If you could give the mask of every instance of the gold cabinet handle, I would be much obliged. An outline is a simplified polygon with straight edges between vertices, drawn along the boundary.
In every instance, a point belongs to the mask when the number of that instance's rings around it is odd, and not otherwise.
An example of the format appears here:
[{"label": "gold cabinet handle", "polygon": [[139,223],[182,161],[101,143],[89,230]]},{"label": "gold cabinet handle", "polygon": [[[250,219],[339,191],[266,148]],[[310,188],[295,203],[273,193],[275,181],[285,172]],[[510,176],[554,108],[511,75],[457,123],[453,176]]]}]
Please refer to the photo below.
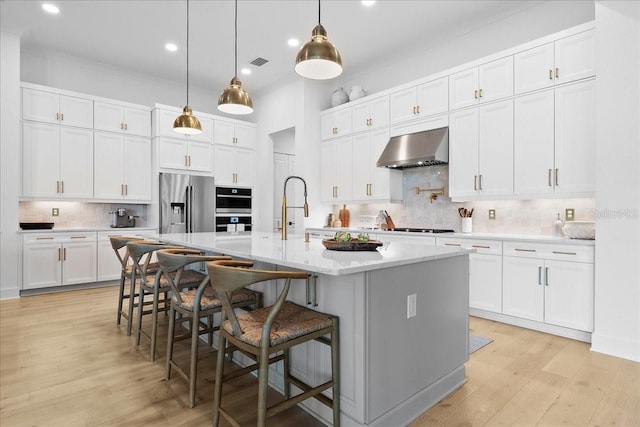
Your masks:
[{"label": "gold cabinet handle", "polygon": [[56,181],[56,193],[60,193],[60,181]]},{"label": "gold cabinet handle", "polygon": [[126,122],[124,125],[124,130],[128,130],[128,125]]},{"label": "gold cabinet handle", "polygon": [[61,193],[64,193],[64,181],[60,181],[61,185]]},{"label": "gold cabinet handle", "polygon": [[53,237],[37,237],[36,240],[52,240],[55,238]]},{"label": "gold cabinet handle", "polygon": [[124,193],[124,184],[121,184],[121,194],[123,197]]},{"label": "gold cabinet handle", "polygon": [[418,106],[420,105],[416,106],[416,110],[417,114],[420,114],[420,106]]},{"label": "gold cabinet handle", "polygon": [[552,187],[550,186],[554,185],[552,183],[552,169],[548,169],[548,186]]},{"label": "gold cabinet handle", "polygon": [[60,120],[62,120],[63,122],[64,118],[64,114],[62,113],[60,113]]},{"label": "gold cabinet handle", "polygon": [[478,99],[478,90],[475,90],[474,93],[474,98],[477,99]]},{"label": "gold cabinet handle", "polygon": [[66,248],[63,248],[63,261],[67,260],[66,259]]},{"label": "gold cabinet handle", "polygon": [[570,255],[577,255],[577,253],[576,252],[572,252],[556,251],[552,251],[553,254]]},{"label": "gold cabinet handle", "polygon": [[451,246],[460,247],[461,245],[457,243],[444,243],[445,246]]},{"label": "gold cabinet handle", "polygon": [[124,130],[124,125],[121,121],[120,125],[120,129],[123,130]]},{"label": "gold cabinet handle", "polygon": [[538,268],[538,284],[541,285],[542,285],[542,278],[541,280],[542,272],[542,268],[540,265]]},{"label": "gold cabinet handle", "polygon": [[558,186],[559,184],[559,179],[558,177],[559,173],[558,175],[559,170],[557,167],[555,170],[555,186]]},{"label": "gold cabinet handle", "polygon": [[481,89],[480,88],[478,92],[479,98],[482,98],[483,96],[483,90]]},{"label": "gold cabinet handle", "polygon": [[128,186],[126,183],[124,186],[125,194],[126,197],[128,194]]},{"label": "gold cabinet handle", "polygon": [[515,248],[515,251],[522,252],[536,252],[536,250],[534,249],[529,249]]},{"label": "gold cabinet handle", "polygon": [[473,248],[479,248],[486,249],[490,249],[490,246],[482,245],[472,245]]},{"label": "gold cabinet handle", "polygon": [[479,177],[478,184],[479,182],[478,188],[479,190],[483,190],[482,185],[482,175],[479,175]]},{"label": "gold cabinet handle", "polygon": [[559,78],[559,68],[555,68],[555,77],[558,78]]},{"label": "gold cabinet handle", "polygon": [[56,120],[60,120],[60,113],[56,113]]},{"label": "gold cabinet handle", "polygon": [[545,286],[549,286],[549,267],[545,267]]},{"label": "gold cabinet handle", "polygon": [[188,159],[188,165],[190,168],[191,164],[191,157],[189,154]]},{"label": "gold cabinet handle", "polygon": [[74,239],[85,239],[88,237],[86,236],[72,236],[69,238]]},{"label": "gold cabinet handle", "polygon": [[477,185],[477,180],[478,176],[476,175],[474,175],[474,191],[477,191],[478,190]]},{"label": "gold cabinet handle", "polygon": [[61,261],[61,248],[58,248],[58,261]]},{"label": "gold cabinet handle", "polygon": [[553,80],[553,70],[551,69],[549,69],[549,80]]}]

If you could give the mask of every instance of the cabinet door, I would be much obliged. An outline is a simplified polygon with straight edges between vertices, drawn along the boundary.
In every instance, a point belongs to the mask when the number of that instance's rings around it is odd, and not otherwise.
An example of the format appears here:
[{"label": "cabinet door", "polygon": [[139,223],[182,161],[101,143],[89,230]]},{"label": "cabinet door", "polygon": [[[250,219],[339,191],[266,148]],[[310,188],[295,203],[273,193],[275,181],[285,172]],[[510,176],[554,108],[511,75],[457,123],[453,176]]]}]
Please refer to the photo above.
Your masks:
[{"label": "cabinet door", "polygon": [[60,127],[60,166],[61,192],[63,198],[93,198],[93,132],[89,130],[76,128]]},{"label": "cabinet door", "polygon": [[321,187],[320,192],[322,201],[329,202],[335,201],[336,171],[336,140],[322,142],[320,145],[320,165],[321,163],[320,179]]},{"label": "cabinet door", "polygon": [[214,147],[214,165],[215,163],[214,173],[216,185],[234,185],[234,176],[235,172],[234,163],[234,151],[233,147],[215,144]]},{"label": "cabinet door", "polygon": [[96,261],[97,254],[96,241],[90,242],[73,242],[63,244],[63,277],[62,284],[67,285],[94,282],[96,281],[97,268]]},{"label": "cabinet door", "polygon": [[553,192],[553,188],[554,142],[554,91],[550,90],[516,98],[514,108],[514,194],[548,194]]},{"label": "cabinet door", "polygon": [[23,246],[23,289],[32,289],[62,285],[62,249],[60,243],[40,243],[42,244],[26,245]]},{"label": "cabinet door", "polygon": [[370,117],[369,126],[371,129],[376,128],[387,126],[389,123],[389,96],[382,96],[384,97],[377,98],[368,102],[370,108],[369,119]]},{"label": "cabinet door", "polygon": [[398,123],[414,119],[416,115],[417,100],[416,87],[406,89],[390,94],[390,123]]},{"label": "cabinet door", "polygon": [[370,104],[366,102],[352,107],[353,131],[354,133],[364,131],[370,128],[369,122],[370,116]]},{"label": "cabinet door", "polygon": [[350,138],[343,138],[336,141],[336,187],[337,200],[342,201],[351,200],[352,196],[352,170],[353,166],[352,143],[352,139]]},{"label": "cabinet door", "polygon": [[504,256],[503,259],[503,314],[542,322],[544,320],[543,313],[544,296],[543,275],[543,261],[536,259]]},{"label": "cabinet door", "polygon": [[453,74],[449,76],[449,94],[450,108],[451,110],[474,105],[478,103],[478,69],[475,67],[470,69]]},{"label": "cabinet door", "polygon": [[453,197],[477,196],[478,180],[478,109],[471,109],[466,111],[450,114],[449,143],[449,195]]},{"label": "cabinet door", "polygon": [[481,102],[485,102],[507,97],[513,95],[513,57],[509,56],[489,63],[484,64],[478,67],[479,89],[478,95]]},{"label": "cabinet door", "polygon": [[448,76],[421,85],[417,87],[417,113],[423,117],[445,112],[447,112],[449,107],[449,95]]},{"label": "cabinet door", "polygon": [[124,194],[123,182],[124,172],[124,137],[118,134],[95,132],[94,137],[95,162],[94,169],[94,197],[100,199],[120,199]]},{"label": "cabinet door", "polygon": [[498,313],[502,313],[502,256],[475,253],[469,255],[469,303],[470,307]]},{"label": "cabinet door", "polygon": [[59,94],[25,88],[22,89],[22,90],[22,118],[25,120],[30,120],[49,123],[59,123]]},{"label": "cabinet door", "polygon": [[22,194],[26,197],[58,197],[59,193],[60,167],[60,127],[55,125],[23,122],[23,149]]},{"label": "cabinet door", "polygon": [[594,273],[593,264],[562,261],[545,260],[545,322],[556,325],[590,332],[593,331],[594,283]]},{"label": "cabinet door", "polygon": [[124,153],[123,157],[124,163],[122,179],[125,185],[125,198],[133,200],[151,200],[151,142],[149,138],[129,136],[124,137]]},{"label": "cabinet door", "polygon": [[60,123],[67,126],[79,127],[93,129],[93,101],[91,100],[75,97],[60,95],[60,108],[61,118]]},{"label": "cabinet door", "polygon": [[238,147],[254,149],[256,144],[255,145],[256,133],[256,128],[252,126],[243,125],[235,123],[235,145]]},{"label": "cabinet door", "polygon": [[335,125],[336,131],[336,136],[342,136],[350,134],[352,131],[352,113],[351,108],[347,108],[340,110],[333,113],[333,121]]},{"label": "cabinet door", "polygon": [[158,145],[158,164],[160,168],[178,169],[182,170],[186,169],[188,165],[187,154],[187,141],[181,139],[167,138],[160,138]]},{"label": "cabinet door", "polygon": [[101,102],[95,102],[94,107],[94,129],[115,132],[124,132],[123,110],[122,106],[114,104]]},{"label": "cabinet door", "polygon": [[128,134],[143,136],[151,136],[151,116],[148,110],[126,107],[124,107],[124,118],[125,130]]},{"label": "cabinet door", "polygon": [[192,140],[188,142],[188,169],[195,171],[207,172],[212,173],[213,171],[213,162],[212,158],[213,154],[213,145],[207,142],[195,141]]},{"label": "cabinet door", "polygon": [[588,193],[593,194],[595,190],[595,82],[592,80],[556,89],[555,98],[555,191],[559,193]]},{"label": "cabinet door", "polygon": [[99,241],[97,244],[97,281],[119,280],[121,273],[121,265],[112,248],[110,241]]},{"label": "cabinet door", "polygon": [[515,93],[518,94],[539,89],[550,87],[554,85],[553,75],[554,61],[554,43],[550,43],[521,52],[514,55],[514,85]]},{"label": "cabinet door", "polygon": [[356,166],[351,169],[352,173],[352,195],[354,200],[365,200],[369,199],[371,179],[370,174],[375,165],[370,165],[371,158],[370,151],[371,139],[369,133],[362,133],[354,136],[352,140],[352,155],[355,162]]},{"label": "cabinet door", "polygon": [[[389,140],[389,130],[386,128],[370,132],[369,151],[369,173],[370,177],[369,198],[374,199],[379,199],[402,200],[402,171],[385,168],[381,168],[376,166],[377,161]],[[354,169],[358,169],[359,160],[354,149],[354,156],[353,161],[354,165]]]},{"label": "cabinet door", "polygon": [[479,195],[508,195],[513,194],[513,100],[508,100],[484,106],[479,109],[479,127],[478,182]]},{"label": "cabinet door", "polygon": [[234,155],[234,161],[236,177],[236,185],[244,187],[253,187],[255,184],[255,162],[254,160],[255,156],[253,150],[236,149]]},{"label": "cabinet door", "polygon": [[235,131],[233,122],[228,122],[220,120],[214,120],[214,143],[219,144],[234,145]]},{"label": "cabinet door", "polygon": [[557,71],[555,75],[555,80],[556,84],[564,83],[583,78],[590,77],[595,75],[595,57],[594,52],[595,34],[595,30],[590,30],[560,40],[555,43],[555,66]]}]

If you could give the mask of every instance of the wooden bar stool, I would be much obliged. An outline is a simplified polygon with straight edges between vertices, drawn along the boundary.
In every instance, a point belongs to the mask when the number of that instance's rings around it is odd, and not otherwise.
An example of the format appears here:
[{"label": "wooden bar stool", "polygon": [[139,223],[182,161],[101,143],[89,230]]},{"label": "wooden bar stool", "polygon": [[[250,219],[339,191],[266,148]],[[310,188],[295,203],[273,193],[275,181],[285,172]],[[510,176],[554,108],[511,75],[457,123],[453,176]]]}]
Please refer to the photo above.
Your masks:
[{"label": "wooden bar stool", "polygon": [[[311,397],[315,398],[333,410],[333,426],[340,426],[339,322],[337,317],[312,310],[286,300],[292,279],[306,280],[309,276],[305,272],[255,270],[247,268],[252,266],[252,262],[236,261],[214,261],[207,265],[212,286],[217,291],[223,307],[219,338],[218,349],[225,348],[229,342],[229,350],[237,349],[258,362],[224,375],[224,352],[218,351],[214,400],[213,426],[218,427],[221,413],[232,425],[240,425],[221,405],[223,383],[258,369],[258,405],[257,426],[264,427],[268,417],[291,407]],[[315,340],[331,346],[331,379],[323,384],[313,387],[290,374],[289,349],[294,346],[311,340]],[[274,305],[249,312],[236,315],[231,304],[230,292],[251,284],[275,279],[285,279],[285,283]],[[267,408],[267,396],[269,364],[279,361],[284,362],[284,400]],[[304,392],[294,396],[290,396],[292,383]],[[330,388],[334,390],[332,400],[320,393]],[[270,358],[270,354],[281,353]],[[324,338],[328,334],[330,339]]]},{"label": "wooden bar stool", "polygon": [[[129,293],[125,293],[126,282],[131,280],[132,273],[136,274],[132,264],[128,262],[132,259],[126,246],[129,241],[144,241],[143,237],[123,236],[110,236],[110,243],[121,265],[121,273],[119,291],[117,319],[117,325],[121,324],[121,316],[128,320],[127,335],[130,335],[129,308],[123,311],[124,299],[128,300],[130,304],[134,304],[134,299],[139,295],[131,295],[131,285],[129,288]],[[158,270],[158,263],[149,263],[147,266],[147,272],[154,275]],[[120,252],[124,248],[124,253]]]},{"label": "wooden bar stool", "polygon": [[[208,275],[200,282],[197,289],[183,289],[181,280],[188,271],[183,268],[194,263],[221,260],[232,260],[227,256],[210,256],[202,255],[198,250],[182,249],[165,249],[157,252],[160,270],[155,277],[163,276],[169,284],[172,291],[170,307],[166,360],[166,380],[170,379],[171,369],[175,368],[189,383],[189,405],[192,409],[195,405],[195,398],[197,374],[197,366],[199,358],[199,335],[208,334],[210,345],[215,330],[220,329],[213,324],[213,314],[221,312],[221,303],[216,292],[211,288]],[[233,308],[240,308],[244,310],[260,308],[262,304],[262,294],[246,289],[237,289],[230,297],[230,303]],[[189,370],[183,369],[173,358],[173,346],[175,341],[191,338],[191,346]],[[176,314],[181,315],[179,322],[190,321],[190,333],[175,337]],[[203,318],[207,319],[206,323],[201,322]]]}]

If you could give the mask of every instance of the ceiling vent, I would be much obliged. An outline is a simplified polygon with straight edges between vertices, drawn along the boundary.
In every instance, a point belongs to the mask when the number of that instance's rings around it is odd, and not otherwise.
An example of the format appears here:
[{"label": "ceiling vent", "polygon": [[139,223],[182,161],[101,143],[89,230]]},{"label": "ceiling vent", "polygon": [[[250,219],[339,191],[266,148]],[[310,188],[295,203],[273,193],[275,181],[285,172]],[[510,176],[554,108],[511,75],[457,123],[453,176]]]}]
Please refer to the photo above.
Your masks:
[{"label": "ceiling vent", "polygon": [[269,62],[269,60],[261,57],[257,57],[248,63],[255,66],[260,67],[264,65]]}]

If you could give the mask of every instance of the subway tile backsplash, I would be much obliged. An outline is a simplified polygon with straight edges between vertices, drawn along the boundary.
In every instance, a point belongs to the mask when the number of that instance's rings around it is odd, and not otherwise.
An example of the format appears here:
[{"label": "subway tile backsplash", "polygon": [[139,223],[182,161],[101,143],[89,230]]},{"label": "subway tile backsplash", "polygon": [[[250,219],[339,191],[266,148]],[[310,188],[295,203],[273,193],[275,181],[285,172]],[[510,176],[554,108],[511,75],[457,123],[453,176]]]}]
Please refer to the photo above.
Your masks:
[{"label": "subway tile backsplash", "polygon": [[[110,212],[118,208],[124,208],[128,210],[131,215],[137,216],[136,221],[136,227],[147,227],[147,205],[91,203],[62,201],[23,201],[19,203],[19,213],[18,211],[19,222],[54,222],[54,228],[110,228]],[[52,216],[52,208],[59,208],[59,216]]]}]

